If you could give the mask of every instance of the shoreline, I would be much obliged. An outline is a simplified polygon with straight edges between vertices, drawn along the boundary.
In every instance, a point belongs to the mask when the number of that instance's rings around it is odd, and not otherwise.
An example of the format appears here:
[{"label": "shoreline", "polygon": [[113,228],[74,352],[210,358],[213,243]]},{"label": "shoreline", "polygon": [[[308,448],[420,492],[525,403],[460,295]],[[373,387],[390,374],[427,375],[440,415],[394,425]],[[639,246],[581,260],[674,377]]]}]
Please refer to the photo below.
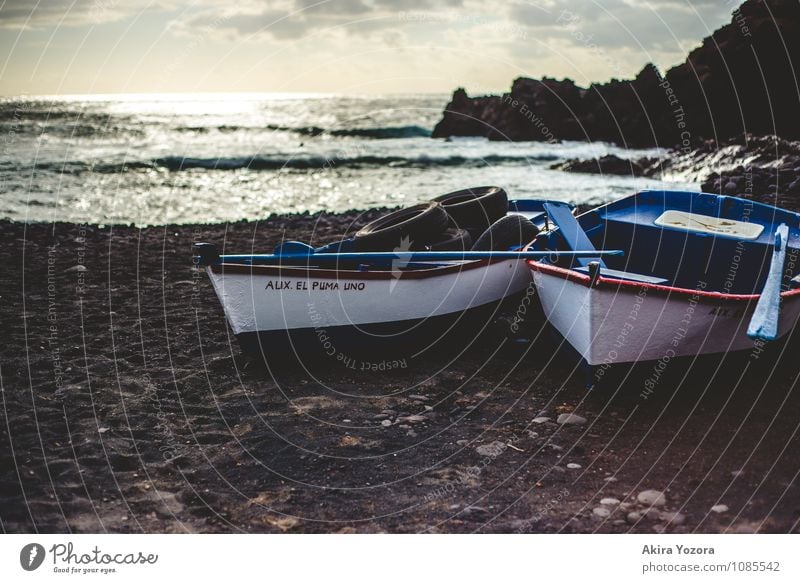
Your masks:
[{"label": "shoreline", "polygon": [[[719,370],[685,362],[666,373],[646,402],[638,398],[642,383],[634,377],[612,381],[606,393],[586,393],[580,372],[534,315],[527,341],[509,341],[504,321],[499,321],[455,356],[439,350],[409,358],[404,366],[376,368],[307,361],[308,369],[273,369],[240,353],[208,280],[191,266],[191,244],[196,236],[241,251],[272,246],[283,237],[323,242],[340,236],[342,226],[358,226],[350,215],[338,215],[314,230],[314,216],[211,226],[84,228],[69,224],[0,223],[3,263],[13,276],[0,278],[0,310],[5,340],[1,348],[4,423],[0,429],[0,464],[13,470],[0,476],[0,515],[4,532],[691,532],[796,532],[800,493],[794,481],[800,396],[794,389],[796,342],[771,353],[780,363],[774,370],[750,369],[739,379],[734,353]],[[665,492],[667,504],[648,514],[636,496],[650,488]],[[567,426],[556,421],[564,412],[580,415],[586,423]],[[711,512],[717,503],[729,506],[727,513]]]}]

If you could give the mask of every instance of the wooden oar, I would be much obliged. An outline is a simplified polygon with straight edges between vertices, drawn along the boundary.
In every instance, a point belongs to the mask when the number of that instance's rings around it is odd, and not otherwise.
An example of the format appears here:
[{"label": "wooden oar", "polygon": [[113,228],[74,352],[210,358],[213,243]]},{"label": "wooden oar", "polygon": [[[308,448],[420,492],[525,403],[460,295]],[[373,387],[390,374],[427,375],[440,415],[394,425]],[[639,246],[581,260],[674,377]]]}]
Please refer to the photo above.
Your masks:
[{"label": "wooden oar", "polygon": [[786,249],[789,231],[787,224],[782,224],[776,229],[774,249],[771,260],[770,269],[763,289],[748,327],[747,333],[750,338],[768,341],[775,340],[778,336],[778,325],[780,313],[780,296]]},{"label": "wooden oar", "polygon": [[385,252],[305,253],[293,253],[254,255],[219,255],[219,261],[225,263],[243,263],[247,264],[268,263],[273,264],[283,262],[309,261],[314,263],[325,262],[370,262],[383,260],[409,262],[455,261],[503,259],[533,259],[549,257],[581,257],[616,256],[625,254],[622,250],[610,250],[596,251],[464,251]]}]

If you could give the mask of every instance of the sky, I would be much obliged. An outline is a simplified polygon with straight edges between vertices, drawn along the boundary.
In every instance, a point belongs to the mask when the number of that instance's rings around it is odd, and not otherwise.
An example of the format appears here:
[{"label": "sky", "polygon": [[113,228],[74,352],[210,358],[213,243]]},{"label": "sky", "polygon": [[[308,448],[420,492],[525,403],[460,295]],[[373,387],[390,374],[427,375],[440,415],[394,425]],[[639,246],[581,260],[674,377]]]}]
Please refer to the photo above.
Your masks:
[{"label": "sky", "polygon": [[315,92],[352,94],[446,92],[464,86],[470,94],[495,93],[509,89],[512,80],[518,76],[571,78],[581,85],[634,76],[647,62],[654,62],[662,71],[684,60],[687,52],[722,24],[729,22],[737,0],[534,0],[530,1],[452,0],[201,0],[190,2],[137,0],[0,0],[0,95],[40,95],[191,92]]}]

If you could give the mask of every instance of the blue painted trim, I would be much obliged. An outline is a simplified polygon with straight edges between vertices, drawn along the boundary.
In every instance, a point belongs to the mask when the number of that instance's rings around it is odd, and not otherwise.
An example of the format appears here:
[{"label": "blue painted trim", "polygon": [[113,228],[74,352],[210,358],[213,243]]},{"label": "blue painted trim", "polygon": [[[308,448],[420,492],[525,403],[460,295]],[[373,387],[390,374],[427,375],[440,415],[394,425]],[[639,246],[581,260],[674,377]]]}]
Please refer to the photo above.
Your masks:
[{"label": "blue painted trim", "polygon": [[288,262],[359,262],[370,263],[383,260],[406,262],[453,261],[480,260],[521,259],[536,259],[561,256],[576,257],[619,256],[625,253],[620,250],[605,250],[603,251],[473,251],[386,252],[340,253],[303,253],[235,255],[221,255],[218,260],[222,263],[251,264],[278,264]]},{"label": "blue painted trim", "polygon": [[774,248],[771,261],[769,273],[754,312],[748,327],[747,333],[750,338],[771,341],[778,338],[778,326],[780,314],[780,295],[789,230],[787,224],[783,223],[776,229]]}]

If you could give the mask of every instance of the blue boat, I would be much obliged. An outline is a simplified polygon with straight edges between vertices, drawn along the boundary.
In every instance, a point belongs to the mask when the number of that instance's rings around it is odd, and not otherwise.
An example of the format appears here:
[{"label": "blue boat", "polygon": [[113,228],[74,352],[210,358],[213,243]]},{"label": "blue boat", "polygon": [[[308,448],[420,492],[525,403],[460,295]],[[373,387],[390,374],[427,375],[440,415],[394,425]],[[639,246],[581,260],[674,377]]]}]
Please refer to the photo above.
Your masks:
[{"label": "blue boat", "polygon": [[793,328],[800,314],[800,291],[797,278],[800,249],[800,214],[746,199],[705,193],[676,191],[644,191],[577,216],[557,201],[544,204],[552,226],[527,247],[531,250],[624,250],[624,255],[539,258],[528,261],[546,318],[591,367],[645,361],[669,362],[672,358],[750,350],[756,357],[766,343],[783,337]]}]

